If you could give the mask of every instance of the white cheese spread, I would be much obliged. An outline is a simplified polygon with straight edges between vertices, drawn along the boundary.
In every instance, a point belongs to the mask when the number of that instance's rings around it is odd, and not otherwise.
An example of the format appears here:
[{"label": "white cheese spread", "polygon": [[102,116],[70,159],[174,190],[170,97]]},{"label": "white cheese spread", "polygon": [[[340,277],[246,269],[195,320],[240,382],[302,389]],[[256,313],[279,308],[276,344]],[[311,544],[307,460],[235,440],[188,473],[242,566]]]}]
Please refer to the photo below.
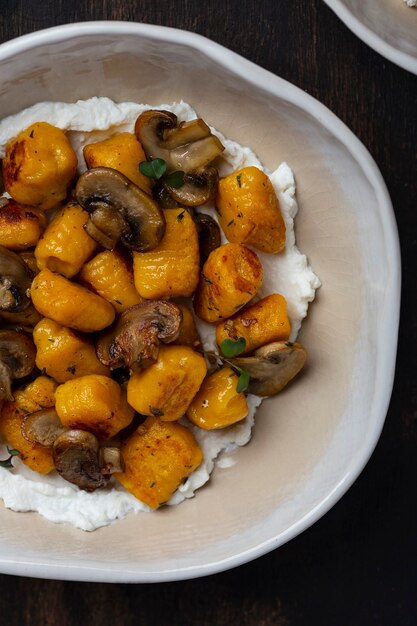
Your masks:
[{"label": "white cheese spread", "polygon": [[[112,480],[106,488],[88,494],[67,482],[55,473],[43,476],[27,468],[16,456],[13,461],[15,470],[0,468],[0,495],[6,507],[18,511],[36,511],[52,522],[67,523],[84,530],[93,530],[122,518],[130,512],[148,511],[152,510],[125,490],[120,484]],[[66,131],[78,156],[80,173],[86,168],[81,149],[84,145],[101,140],[117,132],[132,131],[138,115],[145,110],[155,107],[133,103],[117,104],[107,98],[93,98],[72,104],[47,102],[37,104],[0,122],[0,157],[4,157],[5,145],[20,132],[35,122],[45,121]],[[273,172],[267,172],[277,193],[286,225],[286,247],[284,252],[276,255],[256,251],[264,268],[264,281],[258,297],[263,297],[273,292],[285,295],[292,329],[290,339],[295,340],[308,307],[321,283],[295,244],[294,219],[298,210],[295,194],[294,176],[289,166],[284,162]],[[205,431],[184,421],[193,432],[203,451],[204,459],[201,465],[177,490],[167,504],[173,505],[193,496],[195,491],[207,482],[215,465],[227,467],[239,461],[229,453],[250,440],[256,408],[263,400],[250,394],[248,398],[249,414],[243,421],[222,430]],[[252,150],[224,137],[221,133],[212,128],[212,132],[218,136],[225,147],[219,173],[222,177],[242,167],[254,165],[266,171]],[[163,104],[158,107],[175,113],[181,121],[196,118],[196,112],[184,102],[169,105]],[[205,350],[215,350],[215,335],[213,327],[198,320],[199,331]],[[214,206],[205,205],[204,210],[216,218]],[[7,449],[3,446],[3,457],[7,457]]]}]

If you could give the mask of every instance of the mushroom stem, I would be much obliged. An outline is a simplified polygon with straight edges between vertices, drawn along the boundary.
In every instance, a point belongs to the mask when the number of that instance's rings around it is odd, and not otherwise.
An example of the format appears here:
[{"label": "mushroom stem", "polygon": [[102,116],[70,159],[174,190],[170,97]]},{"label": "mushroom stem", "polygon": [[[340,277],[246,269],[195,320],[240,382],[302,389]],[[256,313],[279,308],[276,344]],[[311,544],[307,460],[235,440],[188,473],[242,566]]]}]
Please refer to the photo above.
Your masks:
[{"label": "mushroom stem", "polygon": [[173,129],[168,128],[163,131],[163,145],[168,150],[172,150],[177,148],[186,144],[192,143],[211,135],[210,127],[200,118],[194,119],[194,120],[181,122]]},{"label": "mushroom stem", "polygon": [[129,230],[122,216],[113,210],[109,205],[97,203],[96,209],[91,205],[92,210],[88,221],[85,226],[85,230],[90,236],[107,249],[112,250],[116,245],[123,235],[128,235]]},{"label": "mushroom stem", "polygon": [[99,449],[99,463],[101,470],[100,470],[103,475],[111,475],[111,474],[124,471],[124,465],[120,447],[112,446],[104,446]]}]

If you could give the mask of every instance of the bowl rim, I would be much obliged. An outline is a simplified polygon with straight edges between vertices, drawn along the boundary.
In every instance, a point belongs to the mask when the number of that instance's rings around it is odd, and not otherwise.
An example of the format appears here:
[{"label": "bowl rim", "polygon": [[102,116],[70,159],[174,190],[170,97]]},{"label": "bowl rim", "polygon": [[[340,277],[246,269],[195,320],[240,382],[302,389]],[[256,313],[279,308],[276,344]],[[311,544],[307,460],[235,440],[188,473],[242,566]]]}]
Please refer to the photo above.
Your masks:
[{"label": "bowl rim", "polygon": [[41,556],[5,558],[0,555],[0,570],[6,574],[80,581],[135,583],[167,582],[195,578],[221,572],[249,562],[277,548],[307,529],[329,511],[351,486],[362,471],[374,451],[383,427],[391,396],[394,379],[400,309],[401,277],[400,248],[396,221],[390,197],[381,173],[367,149],[345,124],[325,106],[301,89],[210,39],[189,31],[163,26],[135,22],[103,20],[71,23],[36,31],[0,44],[0,61],[38,46],[81,37],[88,35],[133,36],[186,45],[198,51],[243,80],[306,111],[342,143],[361,168],[375,192],[377,198],[386,254],[390,261],[390,272],[385,285],[386,294],[381,326],[391,328],[391,341],[380,346],[383,363],[388,364],[375,383],[376,390],[373,409],[376,416],[367,444],[344,471],[344,476],[333,490],[322,497],[317,506],[277,536],[260,540],[256,546],[209,563],[156,570],[143,570],[138,562],[137,567],[124,570],[104,561],[98,566],[96,561],[80,560],[59,563]]},{"label": "bowl rim", "polygon": [[417,57],[402,51],[388,43],[376,33],[360,21],[344,3],[343,0],[323,0],[328,6],[353,33],[357,35],[362,41],[388,60],[408,71],[417,75]]}]

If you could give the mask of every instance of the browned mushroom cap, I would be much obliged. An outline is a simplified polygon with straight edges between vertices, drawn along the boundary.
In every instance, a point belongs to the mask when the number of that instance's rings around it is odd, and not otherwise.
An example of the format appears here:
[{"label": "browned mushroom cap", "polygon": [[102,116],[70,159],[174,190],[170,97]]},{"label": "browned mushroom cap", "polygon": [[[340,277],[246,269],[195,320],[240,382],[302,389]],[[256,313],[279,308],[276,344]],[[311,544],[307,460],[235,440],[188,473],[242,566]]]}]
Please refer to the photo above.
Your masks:
[{"label": "browned mushroom cap", "polygon": [[0,399],[13,400],[13,396],[11,392],[11,386],[12,380],[22,378],[30,374],[34,367],[35,363],[35,347],[30,337],[24,332],[12,330],[0,330]]},{"label": "browned mushroom cap", "polygon": [[204,213],[196,213],[192,216],[196,225],[198,233],[200,257],[200,261],[201,267],[205,263],[210,253],[221,245],[221,237],[219,225],[212,217]]},{"label": "browned mushroom cap", "polygon": [[42,409],[24,416],[21,425],[21,431],[24,438],[30,442],[39,444],[46,447],[52,447],[56,439],[62,434],[68,430],[61,422],[54,408]]},{"label": "browned mushroom cap", "polygon": [[29,293],[33,276],[24,261],[15,253],[0,245],[0,310],[8,312],[20,312],[28,308],[31,302]]},{"label": "browned mushroom cap", "polygon": [[165,219],[162,211],[152,197],[148,195],[121,173],[111,168],[97,167],[86,171],[79,178],[76,187],[75,193],[77,201],[90,215],[85,228],[91,237],[108,249],[113,249],[119,240],[130,250],[139,251],[147,251],[156,247],[163,237],[165,230]]},{"label": "browned mushroom cap", "polygon": [[216,196],[218,184],[218,172],[216,168],[209,167],[192,173],[184,174],[184,183],[179,187],[170,186],[166,180],[162,183],[171,197],[178,203],[183,206],[192,206],[190,207],[200,206],[215,198]]},{"label": "browned mushroom cap", "polygon": [[189,122],[178,123],[177,117],[172,113],[162,110],[147,110],[138,117],[135,126],[135,133],[143,148],[148,159],[162,158],[166,163],[169,171],[181,170],[187,173],[204,168],[220,155],[224,147],[218,138],[211,134],[209,127],[200,118]]},{"label": "browned mushroom cap", "polygon": [[76,485],[86,491],[91,492],[106,485],[109,479],[110,475],[103,475],[100,467],[98,454],[99,448],[98,441],[94,435],[88,432],[80,430],[68,430],[58,437],[53,444],[53,458],[57,472],[66,480]]},{"label": "browned mushroom cap", "polygon": [[284,388],[291,379],[295,377],[305,364],[306,358],[306,352],[302,345],[298,343],[275,342],[266,345],[254,351],[253,355],[246,357],[238,357],[230,360],[234,365],[247,371],[250,376],[250,382],[248,388],[248,392],[260,396],[271,396],[276,394]]},{"label": "browned mushroom cap", "polygon": [[174,341],[178,336],[182,316],[179,307],[173,303],[165,301],[147,301],[132,307],[123,312],[115,324],[101,335],[96,345],[96,352],[100,361],[111,369],[115,369],[124,365],[128,367],[133,371],[138,371],[142,368],[147,367],[156,361],[158,355],[160,342],[167,343]]}]

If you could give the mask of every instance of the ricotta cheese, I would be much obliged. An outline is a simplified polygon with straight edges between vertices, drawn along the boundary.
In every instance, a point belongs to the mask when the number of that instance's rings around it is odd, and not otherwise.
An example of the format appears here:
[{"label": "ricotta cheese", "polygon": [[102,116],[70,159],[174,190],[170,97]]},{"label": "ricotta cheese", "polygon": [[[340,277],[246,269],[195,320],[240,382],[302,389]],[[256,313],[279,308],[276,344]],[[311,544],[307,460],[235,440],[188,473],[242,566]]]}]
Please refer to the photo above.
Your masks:
[{"label": "ricotta cheese", "polygon": [[413,7],[417,6],[417,0],[404,0],[405,4],[409,7]]},{"label": "ricotta cheese", "polygon": [[[13,461],[15,470],[0,468],[0,495],[6,507],[16,511],[36,511],[52,522],[70,524],[87,532],[109,524],[131,513],[145,512],[152,510],[125,490],[120,484],[112,479],[106,488],[87,494],[54,473],[42,476],[32,471],[15,457]],[[262,169],[269,175],[279,199],[286,226],[286,247],[284,252],[276,255],[256,251],[264,268],[264,281],[257,298],[278,292],[285,296],[292,328],[290,340],[294,341],[320,282],[309,265],[306,256],[300,253],[295,243],[294,222],[298,209],[295,193],[295,180],[290,167],[284,162],[273,172],[268,172],[251,149],[226,138],[212,127],[213,134],[217,135],[225,147],[219,171],[220,176],[225,176],[242,167],[253,165]],[[46,121],[68,132],[69,138],[78,156],[79,174],[86,168],[81,149],[88,143],[101,140],[117,132],[132,131],[139,113],[154,107],[133,103],[117,104],[107,98],[92,98],[71,104],[51,102],[40,103],[0,121],[0,157],[4,157],[5,145],[21,131],[36,121]],[[205,431],[183,420],[193,432],[203,451],[204,459],[200,467],[177,490],[167,504],[175,505],[194,495],[195,491],[207,482],[215,465],[227,467],[239,461],[237,456],[231,453],[250,440],[256,409],[263,399],[249,394],[248,398],[249,414],[243,421],[222,430]],[[193,119],[198,115],[187,103],[179,102],[171,105],[163,104],[157,107],[174,112],[182,122]],[[216,349],[214,328],[210,325],[198,320],[199,331],[205,350]],[[216,218],[214,207],[207,205],[202,208]],[[5,444],[1,450],[4,457],[8,456]]]}]

